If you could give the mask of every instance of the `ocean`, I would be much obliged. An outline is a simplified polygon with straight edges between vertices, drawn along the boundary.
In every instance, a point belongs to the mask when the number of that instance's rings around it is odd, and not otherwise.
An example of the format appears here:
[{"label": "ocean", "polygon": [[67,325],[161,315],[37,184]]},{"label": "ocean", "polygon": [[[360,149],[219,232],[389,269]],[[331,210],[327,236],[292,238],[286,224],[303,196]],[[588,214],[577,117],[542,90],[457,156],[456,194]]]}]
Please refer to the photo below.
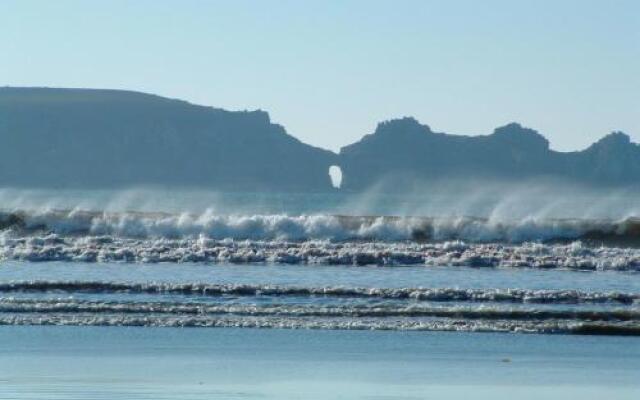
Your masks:
[{"label": "ocean", "polygon": [[640,224],[632,195],[625,193],[567,195],[550,198],[545,190],[524,190],[506,195],[490,192],[400,195],[360,194],[224,194],[192,191],[170,192],[153,189],[122,191],[35,191],[8,189],[0,192],[0,361],[0,398],[347,398],[392,399],[477,397],[482,398],[637,398],[640,393]]}]

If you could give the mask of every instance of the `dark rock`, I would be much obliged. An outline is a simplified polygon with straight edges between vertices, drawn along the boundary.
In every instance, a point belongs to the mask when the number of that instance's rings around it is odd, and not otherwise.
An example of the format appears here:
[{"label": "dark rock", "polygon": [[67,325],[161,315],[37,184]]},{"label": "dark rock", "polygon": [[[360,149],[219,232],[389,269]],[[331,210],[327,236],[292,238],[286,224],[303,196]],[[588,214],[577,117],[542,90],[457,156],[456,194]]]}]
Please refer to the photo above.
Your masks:
[{"label": "dark rock", "polygon": [[373,188],[394,192],[428,188],[430,184],[446,182],[480,182],[484,181],[505,183],[522,182],[526,180],[558,181],[596,186],[632,186],[640,183],[640,147],[630,141],[628,136],[619,132],[612,133],[583,151],[563,153],[550,150],[548,141],[536,131],[514,123],[498,128],[491,135],[467,136],[436,133],[411,117],[382,122],[373,134],[367,135],[357,142],[342,148],[339,155],[343,176],[342,189],[356,191]]},{"label": "dark rock", "polygon": [[268,114],[262,111],[232,112],[142,93],[112,90],[29,88],[0,88],[0,186],[94,188],[105,188],[141,185],[183,186],[222,190],[328,191],[332,189],[328,169],[335,157],[334,153],[307,145],[287,134],[282,126],[271,123]]}]

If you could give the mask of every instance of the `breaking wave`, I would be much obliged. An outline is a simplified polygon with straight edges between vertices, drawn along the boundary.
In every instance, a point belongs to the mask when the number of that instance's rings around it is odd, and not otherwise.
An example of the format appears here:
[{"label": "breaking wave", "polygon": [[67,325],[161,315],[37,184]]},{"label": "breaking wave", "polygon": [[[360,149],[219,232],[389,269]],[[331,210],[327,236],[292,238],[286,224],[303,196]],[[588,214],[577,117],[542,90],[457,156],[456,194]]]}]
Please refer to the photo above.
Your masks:
[{"label": "breaking wave", "polygon": [[567,244],[526,243],[521,245],[505,244],[478,244],[454,241],[436,243],[356,241],[347,242],[315,241],[294,242],[284,241],[217,240],[202,236],[195,238],[170,239],[164,238],[141,239],[113,236],[62,236],[54,234],[19,236],[5,233],[0,235],[0,260],[10,260],[40,262],[58,261],[71,262],[202,263],[232,263],[239,264],[258,263],[332,265],[407,265],[489,267],[588,270],[640,271],[640,249],[630,248],[594,247],[578,242]]},{"label": "breaking wave", "polygon": [[247,216],[217,215],[209,211],[199,215],[137,212],[112,213],[83,211],[49,211],[35,212],[0,212],[0,260],[44,261],[121,262],[155,263],[164,262],[325,264],[334,265],[442,265],[484,267],[506,267],[561,268],[579,270],[607,270],[640,271],[640,220],[527,219],[516,221],[499,221],[489,218],[442,218],[373,216],[365,217],[326,215],[259,215]]},{"label": "breaking wave", "polygon": [[70,210],[46,210],[34,212],[20,211],[0,212],[0,228],[26,233],[43,231],[64,235],[80,235],[133,237],[138,238],[182,238],[204,236],[214,239],[259,240],[288,240],[293,241],[316,240],[346,241],[355,240],[400,241],[404,240],[429,241],[463,240],[474,243],[502,242],[511,243],[520,243],[528,241],[555,241],[584,239],[605,242],[640,242],[640,219],[630,218],[620,220],[600,219],[550,219],[526,218],[515,220],[488,218],[462,217],[433,218],[423,217],[312,215],[221,215],[208,211],[198,215],[186,213],[179,214],[140,212],[122,212],[116,213]]},{"label": "breaking wave", "polygon": [[169,303],[94,302],[71,300],[0,299],[0,325],[61,325],[96,326],[202,327],[270,328],[289,329],[453,331],[581,334],[640,335],[640,314],[633,310],[588,310],[580,311],[558,310],[516,310],[493,308],[399,306],[353,307],[298,305],[224,305]]},{"label": "breaking wave", "polygon": [[487,302],[568,304],[591,303],[607,303],[634,304],[640,300],[640,293],[610,292],[593,292],[574,290],[491,289],[427,288],[374,288],[352,287],[311,287],[268,285],[186,283],[137,283],[86,281],[25,281],[19,282],[0,283],[0,293],[23,292],[109,293],[177,294],[182,295],[215,296],[231,295],[236,296],[271,296],[282,297],[286,296],[305,297],[313,296],[388,299],[409,299],[438,302],[454,301],[459,302]]},{"label": "breaking wave", "polygon": [[0,284],[0,325],[68,325],[170,327],[212,327],[355,330],[473,331],[488,332],[640,335],[640,293],[604,292],[561,290],[428,288],[393,288],[314,286],[253,285],[193,283],[137,283],[98,281],[20,281]]},{"label": "breaking wave", "polygon": [[132,314],[206,315],[269,316],[323,317],[433,317],[444,318],[526,320],[567,319],[583,321],[640,321],[640,309],[601,309],[597,310],[514,308],[495,307],[443,306],[422,305],[415,303],[409,305],[381,303],[373,305],[359,304],[322,306],[306,304],[223,304],[172,302],[136,302],[90,301],[66,298],[58,299],[36,299],[0,298],[0,313],[76,313],[107,314],[111,313]]},{"label": "breaking wave", "polygon": [[77,316],[53,315],[16,315],[14,316],[0,316],[0,325],[110,326],[209,328],[251,328],[274,329],[352,330],[419,331],[491,332],[510,333],[567,334],[592,335],[615,335],[636,336],[640,335],[640,327],[637,323],[621,322],[588,322],[578,323],[571,321],[546,321],[540,322],[524,321],[444,320],[422,321],[408,320],[404,321],[331,319],[332,318],[268,317],[219,317],[181,316],[177,317],[116,315],[110,316],[97,316],[81,315]]}]

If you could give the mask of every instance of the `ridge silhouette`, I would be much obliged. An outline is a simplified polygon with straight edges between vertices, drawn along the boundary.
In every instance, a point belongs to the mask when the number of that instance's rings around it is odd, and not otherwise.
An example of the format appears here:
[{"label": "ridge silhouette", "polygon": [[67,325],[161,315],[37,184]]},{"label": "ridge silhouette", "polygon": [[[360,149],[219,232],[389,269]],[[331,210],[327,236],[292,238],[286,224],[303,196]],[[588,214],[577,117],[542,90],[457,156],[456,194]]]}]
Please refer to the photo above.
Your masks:
[{"label": "ridge silhouette", "polygon": [[465,136],[434,132],[427,126],[410,117],[381,122],[373,133],[341,149],[338,154],[306,144],[288,134],[282,126],[272,123],[265,111],[229,111],[138,92],[117,90],[0,87],[0,186],[59,188],[115,188],[142,185],[159,185],[171,187],[193,187],[227,191],[277,191],[326,192],[334,190],[328,172],[331,166],[339,166],[342,172],[342,191],[363,191],[375,186],[396,192],[450,180],[517,182],[529,179],[549,179],[596,186],[636,186],[640,177],[640,147],[622,132],[612,132],[583,151],[559,152],[550,149],[548,140],[537,131],[513,123],[497,128],[491,135]]}]

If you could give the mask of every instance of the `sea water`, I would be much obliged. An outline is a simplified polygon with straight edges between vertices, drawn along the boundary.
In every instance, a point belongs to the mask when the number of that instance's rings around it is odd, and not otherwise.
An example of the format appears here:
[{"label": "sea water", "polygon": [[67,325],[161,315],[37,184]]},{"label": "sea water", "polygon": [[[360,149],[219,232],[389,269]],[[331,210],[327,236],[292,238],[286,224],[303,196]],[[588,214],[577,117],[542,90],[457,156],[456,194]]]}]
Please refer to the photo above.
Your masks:
[{"label": "sea water", "polygon": [[431,397],[528,398],[637,398],[640,361],[640,253],[633,197],[599,198],[581,213],[557,200],[554,207],[533,207],[540,199],[520,200],[520,214],[508,211],[519,201],[476,200],[462,211],[441,198],[327,195],[177,194],[142,191],[120,193],[11,191],[2,192],[0,247],[0,398],[427,398]]},{"label": "sea water", "polygon": [[609,399],[636,399],[640,393],[638,382],[640,351],[635,338],[550,335],[511,335],[486,333],[398,332],[363,331],[297,331],[293,330],[69,327],[16,326],[0,328],[0,397],[15,399],[212,399],[422,399],[437,398],[468,399],[552,398]]}]

